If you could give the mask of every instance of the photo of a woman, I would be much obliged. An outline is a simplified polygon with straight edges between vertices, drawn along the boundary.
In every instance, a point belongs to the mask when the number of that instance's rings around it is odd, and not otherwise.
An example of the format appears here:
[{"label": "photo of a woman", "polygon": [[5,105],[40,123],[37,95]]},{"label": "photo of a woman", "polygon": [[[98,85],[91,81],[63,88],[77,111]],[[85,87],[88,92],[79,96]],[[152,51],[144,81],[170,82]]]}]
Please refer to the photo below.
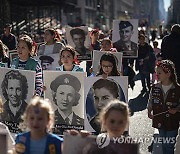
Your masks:
[{"label": "photo of a woman", "polygon": [[[100,78],[102,79],[97,80],[92,86],[88,94],[88,96],[86,100],[86,113],[88,117],[89,115],[88,119],[91,126],[96,132],[98,135],[101,131],[101,129],[100,124],[98,120],[99,113],[104,106],[106,106],[109,101],[115,99],[119,99],[123,101],[125,101],[125,96],[120,85],[114,80],[111,78],[104,79]],[[92,105],[93,103],[93,107],[92,109]]]}]

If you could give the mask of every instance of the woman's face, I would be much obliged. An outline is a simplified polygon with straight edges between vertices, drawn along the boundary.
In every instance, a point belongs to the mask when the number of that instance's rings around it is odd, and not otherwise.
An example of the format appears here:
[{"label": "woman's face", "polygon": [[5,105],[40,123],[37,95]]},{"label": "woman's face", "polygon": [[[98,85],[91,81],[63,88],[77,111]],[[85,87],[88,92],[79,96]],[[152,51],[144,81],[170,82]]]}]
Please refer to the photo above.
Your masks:
[{"label": "woman's face", "polygon": [[48,43],[54,40],[54,35],[51,34],[50,31],[46,30],[44,36],[44,41]]},{"label": "woman's face", "polygon": [[113,63],[112,63],[109,61],[103,61],[102,60],[101,65],[103,71],[106,75],[110,75],[112,71],[113,67]]},{"label": "woman's face", "polygon": [[72,52],[67,51],[63,51],[60,58],[61,58],[61,63],[62,61],[63,65],[68,65],[68,66],[73,64],[74,59],[72,54],[70,53]]},{"label": "woman's face", "polygon": [[111,100],[115,99],[115,98],[111,92],[107,89],[104,87],[103,87],[99,89],[95,89],[94,92],[94,102],[96,109],[98,112],[101,111],[102,108],[107,105],[110,101]]},{"label": "woman's face", "polygon": [[28,60],[30,52],[31,52],[27,45],[28,44],[24,41],[23,40],[19,41],[19,42],[17,46],[17,52],[20,59],[26,61],[24,60]]}]

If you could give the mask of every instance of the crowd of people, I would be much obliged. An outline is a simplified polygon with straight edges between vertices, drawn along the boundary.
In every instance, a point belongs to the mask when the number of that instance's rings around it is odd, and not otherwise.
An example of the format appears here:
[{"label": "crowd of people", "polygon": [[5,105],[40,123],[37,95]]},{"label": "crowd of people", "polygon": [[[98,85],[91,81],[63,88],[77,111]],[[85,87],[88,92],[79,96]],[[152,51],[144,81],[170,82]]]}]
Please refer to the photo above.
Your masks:
[{"label": "crowd of people", "polygon": [[[82,85],[77,78],[68,74],[59,76],[51,83],[50,87],[53,93],[53,99],[57,106],[54,118],[54,113],[50,101],[44,98],[44,92],[46,89],[43,82],[43,72],[48,66],[48,62],[52,60],[47,55],[59,53],[59,66],[56,67],[56,71],[86,72],[88,77],[102,77],[94,83],[92,88],[94,92],[93,96],[96,113],[90,121],[91,125],[98,135],[102,132],[106,132],[110,138],[125,135],[126,128],[129,122],[129,110],[127,104],[121,101],[120,94],[121,89],[107,77],[114,76],[128,76],[128,80],[129,86],[133,89],[135,84],[134,79],[135,71],[139,72],[142,88],[141,93],[150,92],[148,104],[148,116],[152,121],[152,127],[158,128],[160,137],[177,139],[175,150],[175,142],[162,144],[163,154],[176,154],[180,153],[178,146],[180,142],[178,134],[179,125],[180,97],[180,66],[180,62],[178,58],[180,57],[180,25],[176,24],[172,26],[171,33],[162,39],[161,48],[158,48],[158,43],[153,37],[153,47],[151,46],[147,36],[143,30],[139,31],[138,38],[138,43],[133,42],[131,39],[134,29],[132,24],[128,21],[120,21],[118,27],[120,39],[112,43],[112,35],[104,35],[100,40],[100,30],[94,29],[88,33],[92,42],[88,48],[84,46],[85,40],[87,33],[79,28],[73,29],[69,32],[75,47],[68,45],[66,39],[61,37],[53,28],[49,28],[44,31],[44,42],[38,45],[27,33],[22,35],[17,39],[11,32],[12,28],[10,24],[5,25],[4,32],[1,37],[0,44],[0,66],[13,69],[7,73],[2,83],[2,94],[6,101],[4,104],[0,98],[0,119],[6,120],[13,119],[19,122],[23,132],[17,135],[14,142],[5,124],[0,123],[0,129],[7,130],[9,135],[8,150],[13,150],[19,153],[51,153],[54,151],[58,154],[62,153],[63,149],[63,139],[57,135],[50,132],[57,121],[64,124],[78,124],[83,125],[84,120],[72,111],[72,107],[77,105],[80,97],[78,93]],[[100,64],[98,72],[94,72],[92,65],[92,59],[86,62],[86,71],[78,65],[83,61],[78,59],[78,55],[92,54],[93,50],[106,51],[99,60]],[[27,80],[14,69],[35,71],[35,91],[30,102],[26,103],[27,91]],[[118,68],[116,55],[115,57],[113,52],[122,52],[124,56],[122,60],[122,67]],[[17,50],[18,56],[12,60],[9,56],[8,51]],[[33,56],[45,56],[41,58],[44,62],[40,63]],[[62,103],[66,98],[66,106]],[[11,109],[16,107],[16,111]],[[17,110],[22,112],[15,113]],[[69,132],[78,134],[78,132]]]}]

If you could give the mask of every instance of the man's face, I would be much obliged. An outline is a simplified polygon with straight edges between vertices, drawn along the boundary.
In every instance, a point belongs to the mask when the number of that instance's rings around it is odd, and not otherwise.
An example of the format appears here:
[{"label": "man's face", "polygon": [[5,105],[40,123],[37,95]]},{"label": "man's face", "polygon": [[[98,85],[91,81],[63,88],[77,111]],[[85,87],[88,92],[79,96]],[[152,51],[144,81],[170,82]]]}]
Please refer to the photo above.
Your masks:
[{"label": "man's face", "polygon": [[60,85],[57,90],[56,93],[55,100],[56,98],[57,105],[59,109],[63,111],[64,110],[72,110],[73,103],[75,102],[75,90],[72,86],[68,85]]},{"label": "man's face", "polygon": [[127,27],[123,29],[122,29],[119,31],[120,37],[122,41],[127,42],[131,40],[131,37],[133,33],[132,28],[130,25],[129,27]]},{"label": "man's face", "polygon": [[74,34],[72,38],[76,48],[83,48],[84,47],[85,37],[81,35],[77,34]]},{"label": "man's face", "polygon": [[15,107],[16,107],[21,103],[22,97],[22,91],[21,87],[20,80],[14,79],[9,79],[8,81],[8,85],[6,90],[7,90],[8,97],[11,104],[12,105]]}]

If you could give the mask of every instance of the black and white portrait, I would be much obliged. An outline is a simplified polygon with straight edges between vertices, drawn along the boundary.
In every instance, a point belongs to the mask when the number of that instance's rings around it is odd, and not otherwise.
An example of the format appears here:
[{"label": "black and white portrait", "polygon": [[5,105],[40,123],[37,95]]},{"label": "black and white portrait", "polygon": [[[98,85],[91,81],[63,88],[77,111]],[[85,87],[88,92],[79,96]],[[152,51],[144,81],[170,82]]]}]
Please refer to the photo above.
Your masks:
[{"label": "black and white portrait", "polygon": [[53,100],[54,104],[55,116],[55,123],[57,127],[60,126],[67,126],[67,128],[69,128],[68,126],[84,126],[84,91],[84,81],[85,73],[80,73],[68,72],[70,73],[62,72],[50,72],[51,74],[50,73],[49,75],[49,71],[45,71],[44,77],[45,81],[45,85],[47,89],[47,93],[45,90],[45,97]]},{"label": "black and white portrait", "polygon": [[[95,75],[99,70],[100,66],[100,61],[102,56],[107,53],[107,51],[105,52],[106,51],[101,51],[99,52],[98,50],[94,50],[93,53],[93,71]],[[117,67],[120,71],[121,70],[122,64],[122,58],[123,54],[120,52],[108,52],[112,54],[116,57],[116,61]]]},{"label": "black and white portrait", "polygon": [[37,56],[34,58],[37,59],[41,65],[43,70],[56,70],[56,66],[57,68],[59,66],[59,62],[60,56],[59,54],[51,54],[47,55],[43,55]]},{"label": "black and white portrait", "polygon": [[11,62],[14,58],[18,57],[18,55],[17,50],[10,50],[9,52],[8,50],[8,55],[10,59]]},{"label": "black and white portrait", "polygon": [[138,55],[138,20],[136,19],[130,19],[128,20],[124,20],[118,21],[120,20],[114,20],[113,23],[113,30],[112,37],[113,47],[117,49],[118,52],[123,52],[123,57],[137,57]]},{"label": "black and white portrait", "polygon": [[83,27],[67,28],[66,29],[66,36],[68,44],[75,48],[77,56],[78,59],[81,60],[91,60],[91,52],[89,48],[91,44],[90,39],[89,33],[88,31],[88,27],[86,26],[81,26]]},{"label": "black and white portrait", "polygon": [[4,103],[3,104],[3,111],[0,116],[1,120],[6,122],[13,123],[17,123],[21,122],[21,116],[25,110],[26,107],[28,102],[30,99],[34,94],[34,84],[32,83],[35,83],[35,72],[29,71],[10,69],[0,68],[1,73],[0,76],[2,80],[0,81],[1,89],[0,93],[2,97]]},{"label": "black and white portrait", "polygon": [[97,117],[98,117],[100,112],[102,108],[108,104],[110,100],[116,99],[120,99],[122,101],[127,102],[127,91],[128,87],[127,78],[128,77],[122,76],[118,77],[110,77],[106,79],[103,79],[99,77],[90,78],[86,78],[85,81],[85,92],[86,104],[85,109],[86,113],[85,120],[85,130],[89,130],[88,131],[100,133],[101,129],[100,123],[97,121]]}]

